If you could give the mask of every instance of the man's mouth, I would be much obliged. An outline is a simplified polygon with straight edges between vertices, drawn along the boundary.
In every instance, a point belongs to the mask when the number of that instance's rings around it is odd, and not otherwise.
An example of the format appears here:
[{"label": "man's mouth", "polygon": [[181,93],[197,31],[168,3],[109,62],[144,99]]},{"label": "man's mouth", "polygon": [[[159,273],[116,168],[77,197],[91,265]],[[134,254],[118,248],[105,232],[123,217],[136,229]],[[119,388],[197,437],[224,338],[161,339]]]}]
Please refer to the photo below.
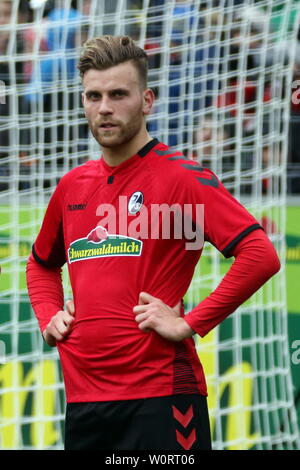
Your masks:
[{"label": "man's mouth", "polygon": [[109,122],[105,123],[100,124],[99,128],[100,127],[102,129],[106,130],[110,130],[116,127],[117,127],[117,125]]}]

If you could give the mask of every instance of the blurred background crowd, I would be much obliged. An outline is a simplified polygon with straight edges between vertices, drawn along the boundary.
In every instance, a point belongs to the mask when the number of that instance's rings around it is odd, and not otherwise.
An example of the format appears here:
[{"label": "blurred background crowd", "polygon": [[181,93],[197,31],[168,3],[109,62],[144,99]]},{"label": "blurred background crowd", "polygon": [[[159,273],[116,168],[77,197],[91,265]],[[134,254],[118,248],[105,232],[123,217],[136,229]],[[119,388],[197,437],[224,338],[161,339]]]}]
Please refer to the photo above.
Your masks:
[{"label": "blurred background crowd", "polygon": [[[127,0],[127,12],[134,12],[128,19],[126,32],[139,42],[143,35],[143,44],[150,57],[150,81],[157,96],[157,104],[149,122],[149,131],[154,135],[162,135],[167,144],[181,148],[189,158],[196,159],[206,166],[219,157],[221,174],[231,171],[235,163],[237,151],[241,153],[242,168],[251,170],[255,164],[255,143],[257,138],[258,110],[261,102],[265,103],[263,117],[259,122],[262,165],[267,167],[271,159],[274,165],[274,152],[281,152],[284,145],[288,145],[287,190],[289,194],[300,194],[300,28],[291,84],[274,82],[274,73],[277,61],[283,60],[289,45],[276,43],[276,31],[280,22],[280,14],[274,17],[272,41],[266,46],[263,33],[266,26],[261,12],[252,8],[243,10],[243,15],[249,15],[250,30],[246,40],[241,23],[245,18],[231,17],[230,29],[223,26],[221,34],[219,13],[206,14],[208,1],[199,3],[204,15],[195,15],[195,2],[188,0],[177,0],[171,13],[173,17],[170,35],[171,39],[168,60],[161,53],[167,25],[160,20],[160,14],[167,6],[167,0],[152,0],[148,1],[147,18],[143,17],[143,0]],[[89,20],[101,10],[105,19],[101,34],[117,34],[116,26],[110,19],[118,7],[118,0],[99,2],[88,0],[61,1],[57,0],[0,0],[0,191],[8,191],[16,175],[15,162],[17,157],[17,189],[23,192],[35,186],[34,176],[43,161],[43,187],[51,187],[54,180],[73,166],[90,158],[88,144],[88,129],[82,112],[76,65],[80,48],[90,34]],[[280,131],[283,125],[282,110],[278,109],[277,122],[273,122],[274,110],[267,107],[275,92],[290,100],[289,137],[279,150],[272,147],[272,132]],[[166,100],[168,120],[162,124],[160,117]],[[161,87],[161,73],[167,69],[166,88]],[[243,108],[242,123],[236,119],[242,102]],[[244,0],[231,0],[231,4],[242,5]],[[241,61],[244,61],[244,76],[240,77]],[[237,145],[237,133],[243,141],[243,145]],[[3,100],[1,92],[4,88],[9,91]],[[186,37],[189,29],[198,33]],[[263,192],[267,190],[268,181],[264,180]],[[184,53],[184,63],[189,63],[191,67],[182,67]],[[220,3],[210,0],[209,6]],[[260,75],[264,67],[263,82]],[[191,47],[181,48],[183,43]],[[166,96],[161,96],[163,88]]]}]

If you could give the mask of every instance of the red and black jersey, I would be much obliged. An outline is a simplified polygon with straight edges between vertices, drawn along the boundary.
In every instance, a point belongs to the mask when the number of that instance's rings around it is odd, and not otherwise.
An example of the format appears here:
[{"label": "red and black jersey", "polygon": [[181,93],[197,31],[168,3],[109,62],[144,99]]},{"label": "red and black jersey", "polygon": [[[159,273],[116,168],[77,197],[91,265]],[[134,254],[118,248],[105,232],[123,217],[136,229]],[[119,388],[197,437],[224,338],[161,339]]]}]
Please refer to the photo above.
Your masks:
[{"label": "red and black jersey", "polygon": [[153,205],[162,205],[187,208],[188,217],[194,218],[196,205],[204,205],[204,219],[201,228],[205,238],[226,256],[230,256],[236,244],[250,232],[260,228],[259,224],[230,194],[210,170],[204,168],[153,138],[140,152],[116,167],[109,167],[104,160],[90,161],[66,174],[59,183],[51,199],[39,234],[33,247],[34,260],[47,267],[61,266],[67,262],[75,305],[75,325],[70,335],[63,341],[57,343],[65,381],[67,402],[120,400],[170,395],[178,393],[198,393],[206,395],[205,379],[192,337],[179,343],[167,341],[154,332],[145,333],[138,328],[133,310],[142,291],[147,292],[174,307],[185,296],[201,253],[201,249],[187,249],[187,238],[174,236],[175,212],[171,218],[170,237],[163,237],[162,217],[156,219],[157,226],[154,234],[150,216]]}]

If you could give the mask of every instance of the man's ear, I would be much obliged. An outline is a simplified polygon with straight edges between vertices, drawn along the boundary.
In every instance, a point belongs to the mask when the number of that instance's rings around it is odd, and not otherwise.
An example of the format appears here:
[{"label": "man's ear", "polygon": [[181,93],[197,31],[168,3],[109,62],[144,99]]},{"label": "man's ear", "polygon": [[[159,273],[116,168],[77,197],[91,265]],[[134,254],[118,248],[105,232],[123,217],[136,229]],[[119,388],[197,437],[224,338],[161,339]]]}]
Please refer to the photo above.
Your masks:
[{"label": "man's ear", "polygon": [[84,114],[86,117],[85,104],[85,94],[86,93],[82,92],[81,97],[82,103],[84,110]]},{"label": "man's ear", "polygon": [[155,96],[153,90],[148,88],[143,93],[143,114],[145,115],[149,115],[153,106],[154,100],[155,100]]}]

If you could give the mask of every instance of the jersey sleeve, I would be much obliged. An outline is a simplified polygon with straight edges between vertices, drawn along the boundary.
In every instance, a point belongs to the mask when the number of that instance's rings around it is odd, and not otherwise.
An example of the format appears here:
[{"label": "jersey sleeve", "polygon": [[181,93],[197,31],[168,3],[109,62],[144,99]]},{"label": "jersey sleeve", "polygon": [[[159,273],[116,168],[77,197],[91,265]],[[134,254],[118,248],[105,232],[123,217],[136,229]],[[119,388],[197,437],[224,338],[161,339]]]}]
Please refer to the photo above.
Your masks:
[{"label": "jersey sleeve", "polygon": [[213,172],[207,169],[202,168],[193,162],[186,164],[185,167],[189,172],[190,177],[187,190],[191,199],[193,207],[193,214],[202,203],[204,232],[204,240],[209,242],[215,246],[226,258],[231,257],[235,246],[247,235],[253,231],[262,228],[258,222],[229,192],[222,184]]},{"label": "jersey sleeve", "polygon": [[230,268],[214,291],[209,296],[204,299],[189,313],[185,316],[185,320],[193,330],[202,337],[206,335],[209,331],[222,322],[226,317],[232,313],[244,302],[249,298],[280,269],[280,261],[276,252],[271,242],[265,233],[260,230],[251,233],[238,243],[233,251],[235,259]]},{"label": "jersey sleeve", "polygon": [[30,255],[26,267],[26,278],[29,298],[41,330],[42,333],[53,316],[60,310],[63,310],[64,302],[64,296],[61,275],[61,268],[44,268],[40,263],[36,262],[32,255]]},{"label": "jersey sleeve", "polygon": [[51,268],[54,267],[60,267],[66,262],[66,258],[64,242],[63,229],[62,194],[61,185],[59,184],[53,194],[49,202],[44,218],[40,231],[34,244],[32,249],[32,253],[36,261],[43,266]]}]

